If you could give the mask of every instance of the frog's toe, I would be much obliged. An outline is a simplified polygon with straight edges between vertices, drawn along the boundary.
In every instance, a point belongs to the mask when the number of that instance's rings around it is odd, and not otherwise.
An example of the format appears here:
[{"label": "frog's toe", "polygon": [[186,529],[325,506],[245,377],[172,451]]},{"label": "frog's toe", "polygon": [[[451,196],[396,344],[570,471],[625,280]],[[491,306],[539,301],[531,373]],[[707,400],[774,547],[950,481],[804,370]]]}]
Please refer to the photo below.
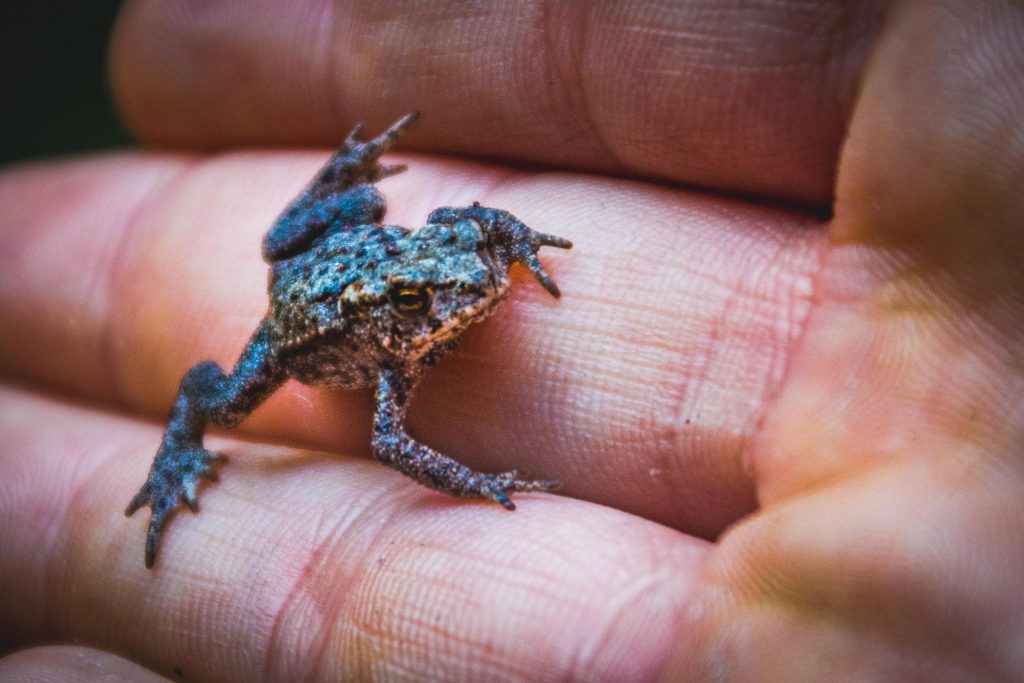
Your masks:
[{"label": "frog's toe", "polygon": [[129,503],[125,511],[126,516],[130,516],[147,504],[152,510],[146,538],[145,561],[147,568],[154,565],[163,527],[176,508],[182,503],[195,512],[199,511],[198,490],[200,479],[217,480],[217,474],[213,465],[226,461],[226,457],[201,448],[182,447],[165,443],[161,449],[146,481]]},{"label": "frog's toe", "polygon": [[517,508],[510,498],[510,494],[514,492],[537,491],[553,491],[560,487],[560,482],[556,480],[538,480],[524,479],[519,471],[513,470],[496,475],[492,475],[485,486],[484,495],[496,501],[509,511],[513,511]]}]

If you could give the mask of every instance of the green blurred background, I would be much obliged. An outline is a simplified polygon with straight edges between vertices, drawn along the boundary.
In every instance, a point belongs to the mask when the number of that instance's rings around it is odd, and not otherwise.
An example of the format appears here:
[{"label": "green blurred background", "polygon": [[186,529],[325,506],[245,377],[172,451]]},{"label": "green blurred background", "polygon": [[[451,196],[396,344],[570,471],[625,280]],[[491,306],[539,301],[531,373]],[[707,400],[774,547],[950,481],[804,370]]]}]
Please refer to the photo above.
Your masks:
[{"label": "green blurred background", "polygon": [[106,56],[109,39],[121,0],[6,0],[0,10],[0,62],[5,72],[0,119],[0,163],[7,164],[16,161],[132,145],[132,139],[121,124],[113,104],[106,76]]}]

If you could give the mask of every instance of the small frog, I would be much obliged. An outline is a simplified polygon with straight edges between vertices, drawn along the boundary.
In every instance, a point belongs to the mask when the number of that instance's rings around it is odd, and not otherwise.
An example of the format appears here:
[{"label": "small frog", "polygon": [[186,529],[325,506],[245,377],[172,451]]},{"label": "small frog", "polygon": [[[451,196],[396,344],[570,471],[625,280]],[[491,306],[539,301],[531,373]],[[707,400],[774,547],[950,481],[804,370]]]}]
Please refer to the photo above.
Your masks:
[{"label": "small frog", "polygon": [[216,480],[214,466],[224,458],[202,447],[206,423],[235,427],[289,377],[305,383],[352,389],[373,386],[377,392],[371,447],[377,459],[429,487],[456,496],[489,498],[514,511],[510,492],[555,489],[557,481],[522,479],[516,471],[490,475],[472,470],[409,437],[402,425],[410,397],[424,369],[452,350],[467,326],[488,316],[510,291],[509,267],[515,262],[525,266],[554,298],[560,293],[535,255],[542,245],[570,249],[570,241],[532,230],[507,211],[480,206],[438,208],[428,216],[427,225],[414,230],[382,223],[386,202],[372,183],[405,170],[405,166],[381,166],[379,158],[419,117],[415,112],[405,116],[377,138],[365,142],[358,125],[301,194],[284,210],[264,237],[261,252],[270,266],[269,308],[229,375],[211,360],[198,363],[183,376],[161,444],[146,480],[125,511],[129,517],[146,504],[152,507],[145,548],[145,566],[153,567],[165,521],[181,502],[198,512],[197,489],[201,479]]}]

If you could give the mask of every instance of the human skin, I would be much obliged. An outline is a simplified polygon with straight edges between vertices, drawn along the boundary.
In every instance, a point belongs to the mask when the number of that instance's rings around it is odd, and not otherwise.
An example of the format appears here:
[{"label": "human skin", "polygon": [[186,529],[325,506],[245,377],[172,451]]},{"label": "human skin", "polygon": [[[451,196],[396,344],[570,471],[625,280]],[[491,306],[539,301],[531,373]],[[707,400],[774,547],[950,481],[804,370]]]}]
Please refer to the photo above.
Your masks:
[{"label": "human skin", "polygon": [[[89,646],[97,660],[130,672],[134,662],[175,680],[489,679],[674,680],[1013,680],[1024,677],[1024,347],[1024,122],[1024,5],[1009,1],[909,0],[889,3],[535,2],[504,3],[222,1],[128,3],[112,49],[112,79],[127,122],[156,149],[11,168],[0,175],[0,366],[5,380],[0,415],[0,642],[23,651],[0,662],[0,681],[76,665],[81,648],[31,648],[54,641]],[[371,396],[286,385],[234,433],[209,442],[232,459],[202,498],[202,515],[177,514],[152,572],[141,561],[145,518],[121,515],[159,444],[160,424],[183,370],[201,358],[230,363],[265,308],[260,235],[358,118],[374,131],[413,107],[424,116],[404,151],[388,158],[411,169],[381,183],[391,222],[418,226],[432,207],[479,200],[574,241],[574,250],[544,259],[564,295],[557,303],[520,272],[510,300],[425,377],[410,414],[411,433],[477,469],[520,469],[566,482],[561,494],[520,494],[517,512],[441,496],[368,459]]]}]

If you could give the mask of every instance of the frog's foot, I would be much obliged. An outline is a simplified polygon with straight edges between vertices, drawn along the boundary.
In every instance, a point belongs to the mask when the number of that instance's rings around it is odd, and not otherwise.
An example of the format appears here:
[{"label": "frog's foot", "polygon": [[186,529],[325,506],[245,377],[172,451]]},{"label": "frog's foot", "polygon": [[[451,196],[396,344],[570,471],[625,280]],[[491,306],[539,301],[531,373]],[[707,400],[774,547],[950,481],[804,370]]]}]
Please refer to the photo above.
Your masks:
[{"label": "frog's foot", "polygon": [[216,481],[217,476],[214,465],[227,461],[225,457],[197,446],[190,446],[164,440],[150,470],[147,480],[133,498],[125,511],[125,516],[131,516],[142,507],[148,505],[152,511],[146,538],[145,565],[150,568],[154,565],[162,530],[167,519],[180,503],[184,503],[194,512],[198,512],[197,490],[201,479]]},{"label": "frog's foot", "polygon": [[560,487],[560,482],[555,480],[537,480],[521,479],[522,475],[517,469],[499,474],[490,474],[476,473],[475,480],[469,489],[472,495],[476,495],[483,498],[489,498],[501,504],[505,509],[512,511],[517,508],[511,500],[509,494],[518,491],[553,491]]},{"label": "frog's foot", "polygon": [[324,170],[329,174],[340,177],[346,177],[347,183],[364,182],[371,183],[406,170],[405,164],[383,166],[378,161],[382,154],[391,147],[404,132],[408,130],[419,117],[419,112],[414,111],[404,116],[378,136],[368,141],[364,141],[363,134],[364,128],[362,124],[357,124],[350,133],[332,160]]},{"label": "frog's foot", "polygon": [[482,226],[493,241],[498,252],[507,263],[518,263],[528,268],[540,284],[554,297],[560,297],[560,291],[543,267],[537,256],[539,249],[545,246],[567,249],[572,247],[572,241],[553,235],[534,231],[507,211],[483,206],[476,202],[469,207],[441,207],[433,211],[428,217],[428,223],[438,223],[448,225],[453,225],[460,220],[469,219],[474,220]]}]

